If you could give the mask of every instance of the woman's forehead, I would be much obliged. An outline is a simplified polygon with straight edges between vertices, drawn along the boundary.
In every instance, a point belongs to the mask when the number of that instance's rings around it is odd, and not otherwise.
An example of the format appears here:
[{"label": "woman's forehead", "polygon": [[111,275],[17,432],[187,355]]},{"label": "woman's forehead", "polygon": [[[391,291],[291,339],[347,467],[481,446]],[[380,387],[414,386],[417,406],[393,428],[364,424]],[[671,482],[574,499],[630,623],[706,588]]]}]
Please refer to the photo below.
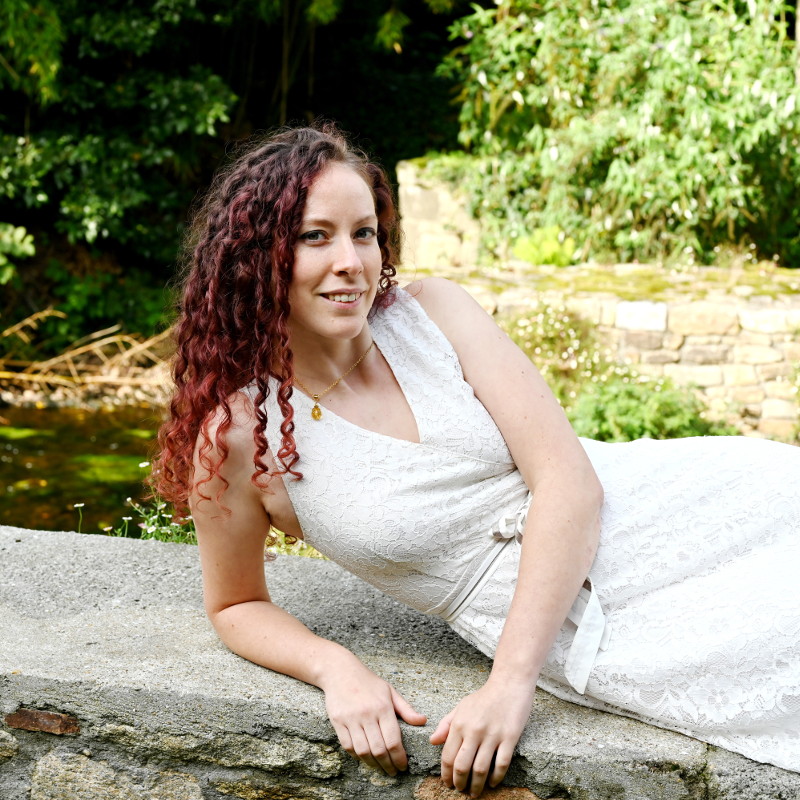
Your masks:
[{"label": "woman's forehead", "polygon": [[334,213],[346,212],[364,215],[375,215],[375,199],[371,188],[360,173],[348,165],[335,162],[326,166],[310,186],[306,200],[303,218],[311,217],[321,214],[326,217]]}]

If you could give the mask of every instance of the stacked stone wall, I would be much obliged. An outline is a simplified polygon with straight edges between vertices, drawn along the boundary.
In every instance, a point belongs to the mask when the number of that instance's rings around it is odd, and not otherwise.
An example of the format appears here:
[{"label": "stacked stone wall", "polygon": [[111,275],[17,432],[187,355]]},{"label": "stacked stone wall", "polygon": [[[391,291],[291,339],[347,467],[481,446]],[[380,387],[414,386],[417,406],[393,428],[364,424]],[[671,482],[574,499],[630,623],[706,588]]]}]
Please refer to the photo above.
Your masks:
[{"label": "stacked stone wall", "polygon": [[[422,165],[403,161],[398,167],[400,209],[405,233],[404,276],[411,279],[432,274],[446,275],[460,282],[492,313],[516,312],[543,302],[567,307],[592,322],[617,359],[646,375],[668,377],[681,386],[696,386],[714,416],[728,420],[748,434],[795,442],[798,435],[797,371],[800,364],[800,279],[764,275],[759,288],[745,282],[743,270],[716,271],[716,280],[710,281],[702,268],[671,274],[662,268],[639,265],[579,265],[560,269],[511,263],[504,269],[478,268],[479,224],[467,214],[465,201],[445,183],[428,178]],[[572,288],[592,282],[625,286],[625,299],[606,290],[576,291]],[[658,300],[647,287],[655,273],[659,279]]]}]

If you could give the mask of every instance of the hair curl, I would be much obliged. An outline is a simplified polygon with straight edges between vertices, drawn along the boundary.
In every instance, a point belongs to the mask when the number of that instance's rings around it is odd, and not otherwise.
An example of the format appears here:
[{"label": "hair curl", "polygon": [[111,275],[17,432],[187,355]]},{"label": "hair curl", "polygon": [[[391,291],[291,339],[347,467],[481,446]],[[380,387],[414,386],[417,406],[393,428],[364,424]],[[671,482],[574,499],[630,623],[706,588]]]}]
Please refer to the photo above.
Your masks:
[{"label": "hair curl", "polygon": [[[161,427],[158,439],[159,451],[151,480],[155,492],[174,505],[179,516],[187,513],[190,492],[215,477],[229,453],[225,435],[233,423],[230,404],[234,392],[251,383],[256,386],[253,473],[251,480],[257,484],[271,472],[264,459],[268,449],[264,403],[271,390],[268,379],[277,381],[277,402],[282,414],[280,447],[273,454],[282,467],[272,471],[300,478],[291,401],[294,372],[288,322],[291,311],[288,296],[294,261],[294,251],[310,186],[329,163],[341,163],[352,167],[368,183],[375,201],[382,266],[375,306],[389,304],[398,244],[397,220],[391,189],[382,169],[348,144],[346,137],[331,123],[315,127],[290,128],[245,144],[230,164],[218,173],[193,216],[183,247],[184,271],[178,321],[175,326],[176,353],[173,364],[174,390],[167,421]],[[195,448],[208,476],[193,487],[193,457]],[[213,444],[207,426],[214,413],[220,413]],[[214,446],[220,457],[210,457]]]}]

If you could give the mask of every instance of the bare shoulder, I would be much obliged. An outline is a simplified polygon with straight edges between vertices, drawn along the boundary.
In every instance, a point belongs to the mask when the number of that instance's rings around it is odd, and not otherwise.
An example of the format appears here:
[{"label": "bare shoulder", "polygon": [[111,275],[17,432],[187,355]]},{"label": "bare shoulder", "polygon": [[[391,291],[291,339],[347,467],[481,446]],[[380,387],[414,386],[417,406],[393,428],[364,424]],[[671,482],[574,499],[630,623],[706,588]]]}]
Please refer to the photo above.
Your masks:
[{"label": "bare shoulder", "polygon": [[442,331],[457,351],[467,341],[474,341],[475,333],[492,334],[500,334],[499,330],[490,316],[465,289],[455,282],[442,278],[433,277],[415,281],[405,288],[407,292],[416,299],[431,319]]}]

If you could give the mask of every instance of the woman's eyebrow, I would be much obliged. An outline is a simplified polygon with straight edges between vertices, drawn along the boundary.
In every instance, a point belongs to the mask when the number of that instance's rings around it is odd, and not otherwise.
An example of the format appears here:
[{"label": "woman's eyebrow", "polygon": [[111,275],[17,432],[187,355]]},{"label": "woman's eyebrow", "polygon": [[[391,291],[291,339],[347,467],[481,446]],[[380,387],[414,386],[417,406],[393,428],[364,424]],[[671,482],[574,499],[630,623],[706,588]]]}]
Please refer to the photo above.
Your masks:
[{"label": "woman's eyebrow", "polygon": [[[311,225],[332,226],[335,224],[333,220],[321,217],[310,217],[302,219],[302,225],[305,226]],[[377,222],[377,217],[374,213],[363,217],[355,221],[353,225],[360,225],[369,222]]]}]

